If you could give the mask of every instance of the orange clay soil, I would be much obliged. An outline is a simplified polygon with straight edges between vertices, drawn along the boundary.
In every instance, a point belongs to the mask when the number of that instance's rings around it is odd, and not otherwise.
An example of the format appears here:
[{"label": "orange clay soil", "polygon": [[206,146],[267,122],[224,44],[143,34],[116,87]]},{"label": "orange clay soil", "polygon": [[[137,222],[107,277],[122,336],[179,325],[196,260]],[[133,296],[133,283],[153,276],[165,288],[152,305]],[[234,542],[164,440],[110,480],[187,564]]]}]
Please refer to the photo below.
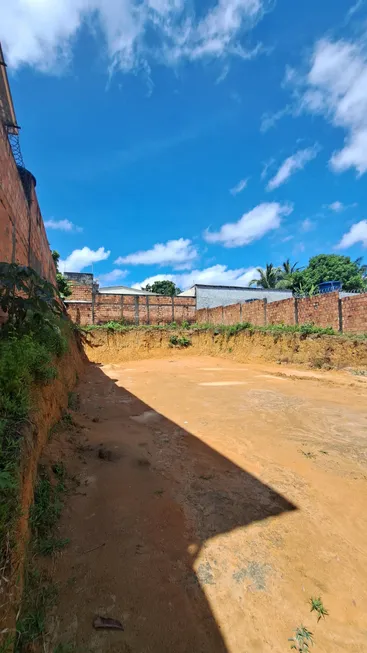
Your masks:
[{"label": "orange clay soil", "polygon": [[[60,526],[60,537],[70,537],[70,545],[48,565],[59,588],[59,601],[48,616],[48,634],[41,649],[52,653],[60,642],[74,647],[56,649],[90,653],[223,653],[284,652],[290,649],[292,631],[303,623],[314,634],[314,653],[361,653],[367,650],[367,477],[366,454],[367,426],[367,379],[340,372],[309,373],[267,364],[243,364],[213,357],[177,357],[173,352],[170,358],[101,366],[90,364],[77,389],[82,404],[74,416],[81,429],[72,435],[59,433],[47,448],[48,460],[64,459],[69,474],[78,476],[80,484],[76,492],[68,496]],[[125,631],[95,631],[91,623],[96,615],[118,619],[124,623]],[[311,597],[321,597],[329,615],[318,623],[309,603]]]},{"label": "orange clay soil", "polygon": [[[207,331],[153,330],[139,328],[116,333],[105,329],[92,331],[84,336],[84,349],[89,359],[94,362],[101,362],[114,364],[134,360],[171,357],[173,351],[182,356],[210,355],[227,357],[238,362],[270,362],[289,363],[297,365],[306,365],[316,368],[367,368],[367,339],[339,336],[328,336],[316,334],[307,337],[299,333],[276,333],[245,330],[233,336],[212,329]],[[169,341],[172,336],[188,338],[191,344],[186,348],[173,348]]]}]

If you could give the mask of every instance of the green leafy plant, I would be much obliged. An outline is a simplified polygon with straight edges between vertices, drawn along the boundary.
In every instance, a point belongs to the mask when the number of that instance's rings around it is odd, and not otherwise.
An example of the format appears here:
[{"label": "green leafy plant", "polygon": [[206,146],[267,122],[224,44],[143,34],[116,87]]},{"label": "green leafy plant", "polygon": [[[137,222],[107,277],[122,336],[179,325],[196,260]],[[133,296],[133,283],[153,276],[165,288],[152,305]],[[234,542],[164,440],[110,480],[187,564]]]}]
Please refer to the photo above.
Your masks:
[{"label": "green leafy plant", "polygon": [[190,339],[184,336],[178,336],[174,335],[170,337],[169,342],[171,346],[176,347],[187,347],[191,345],[192,344]]},{"label": "green leafy plant", "polygon": [[329,614],[327,609],[325,608],[321,599],[321,597],[316,598],[314,597],[310,597],[311,612],[316,611],[317,613],[317,619],[318,623],[322,618],[325,618]]},{"label": "green leafy plant", "polygon": [[58,266],[60,258],[60,254],[54,249],[51,253],[55,264],[56,270],[56,277],[58,292],[62,298],[66,298],[72,295],[72,290],[71,286],[69,282],[66,278],[59,270]]},{"label": "green leafy plant", "polygon": [[32,268],[11,263],[0,263],[0,307],[7,316],[7,328],[15,327],[19,330],[26,322],[28,327],[33,324],[38,325],[48,319],[49,314],[60,315],[62,312],[62,306],[57,300],[56,295],[56,291],[52,284],[38,275]]},{"label": "green leafy plant", "polygon": [[306,628],[305,626],[301,625],[296,629],[293,637],[288,640],[292,643],[290,648],[295,650],[301,653],[307,653],[310,649],[310,645],[313,645],[314,641],[313,640],[313,633]]}]

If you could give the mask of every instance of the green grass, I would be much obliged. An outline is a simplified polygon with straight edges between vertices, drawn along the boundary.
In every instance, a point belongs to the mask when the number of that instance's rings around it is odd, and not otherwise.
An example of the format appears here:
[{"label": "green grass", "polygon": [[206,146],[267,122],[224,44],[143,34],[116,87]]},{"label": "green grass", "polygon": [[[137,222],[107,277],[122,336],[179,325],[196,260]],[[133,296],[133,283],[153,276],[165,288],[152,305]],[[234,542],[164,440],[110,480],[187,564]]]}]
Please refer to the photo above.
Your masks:
[{"label": "green grass", "polygon": [[17,633],[15,647],[15,653],[22,653],[31,650],[30,645],[40,639],[45,632],[46,624],[46,613],[55,603],[57,595],[57,590],[45,573],[35,569],[29,561],[25,573],[25,582],[22,601],[22,607],[20,615],[17,621]]},{"label": "green grass", "polygon": [[52,468],[53,478],[43,465],[39,469],[39,474],[34,496],[34,502],[30,512],[30,521],[33,539],[33,545],[35,552],[41,555],[50,555],[56,551],[61,549],[68,544],[69,540],[55,537],[56,526],[59,519],[63,505],[62,498],[66,491],[66,472],[62,462],[54,464]]},{"label": "green grass", "polygon": [[75,645],[68,643],[60,643],[53,649],[53,653],[74,653],[75,649]]},{"label": "green grass", "polygon": [[79,407],[80,403],[80,398],[78,394],[78,393],[70,391],[68,394],[68,407],[70,410],[77,411]]},{"label": "green grass", "polygon": [[128,324],[111,321],[107,323],[99,325],[89,325],[82,327],[78,327],[78,330],[84,333],[106,330],[120,332],[124,332],[136,330],[145,331],[153,331],[157,330],[164,331],[178,330],[192,332],[212,331],[216,336],[222,333],[231,336],[244,331],[254,332],[275,333],[273,334],[293,333],[305,336],[320,335],[335,336],[358,340],[367,338],[367,333],[358,335],[352,334],[342,334],[330,327],[319,327],[311,323],[307,323],[299,325],[271,324],[264,326],[257,326],[247,322],[243,322],[230,325],[215,325],[211,323],[190,323],[185,321],[180,324],[175,322],[164,325],[142,325]]},{"label": "green grass", "polygon": [[[53,464],[50,471],[44,466],[40,466],[34,494],[34,502],[31,508],[29,518],[32,536],[28,551],[28,558],[25,570],[25,581],[20,615],[17,622],[17,630],[15,652],[22,653],[31,650],[29,646],[40,639],[45,633],[47,611],[54,605],[57,595],[57,591],[55,586],[44,572],[36,568],[36,555],[50,555],[64,547],[70,541],[66,539],[60,539],[55,536],[57,523],[59,519],[63,505],[62,498],[66,491],[66,471],[63,463],[59,461]],[[55,648],[59,651],[72,651],[72,648]]]},{"label": "green grass", "polygon": [[64,354],[67,348],[70,328],[66,320],[51,317],[36,327],[32,325],[28,332],[17,333],[14,328],[0,329],[0,568],[6,577],[9,560],[9,551],[14,545],[14,526],[19,516],[19,505],[18,494],[20,482],[20,463],[25,425],[29,423],[29,414],[32,408],[32,392],[35,386],[47,384],[58,375],[54,360]]}]

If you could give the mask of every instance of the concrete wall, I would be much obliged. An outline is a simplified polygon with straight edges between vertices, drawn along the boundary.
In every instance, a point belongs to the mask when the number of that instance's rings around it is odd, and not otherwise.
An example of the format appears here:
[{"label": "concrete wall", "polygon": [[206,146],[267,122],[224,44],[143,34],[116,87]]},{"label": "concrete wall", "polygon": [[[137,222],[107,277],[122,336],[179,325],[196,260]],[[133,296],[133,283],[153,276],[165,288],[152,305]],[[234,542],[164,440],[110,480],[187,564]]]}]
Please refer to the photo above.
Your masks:
[{"label": "concrete wall", "polygon": [[196,316],[196,321],[200,323],[225,324],[233,324],[239,322],[248,322],[254,325],[263,326],[270,324],[298,325],[309,323],[322,327],[331,327],[336,331],[342,331],[346,333],[357,334],[367,333],[367,293],[355,294],[351,296],[344,296],[340,297],[338,292],[334,292],[300,299],[292,298],[268,303],[265,299],[245,303],[213,308],[206,308],[198,310]]},{"label": "concrete wall", "polygon": [[43,277],[56,284],[56,270],[51,254],[43,221],[40,211],[35,190],[35,179],[28,171],[24,171],[27,193],[25,191],[4,129],[0,122],[0,261],[9,263],[13,262],[30,266]]},{"label": "concrete wall", "polygon": [[250,300],[266,299],[268,303],[288,298],[292,296],[291,291],[273,290],[266,290],[255,288],[240,288],[212,286],[205,286],[197,285],[196,289],[197,309],[208,308],[213,308],[217,306],[225,306],[237,303],[243,303]]}]

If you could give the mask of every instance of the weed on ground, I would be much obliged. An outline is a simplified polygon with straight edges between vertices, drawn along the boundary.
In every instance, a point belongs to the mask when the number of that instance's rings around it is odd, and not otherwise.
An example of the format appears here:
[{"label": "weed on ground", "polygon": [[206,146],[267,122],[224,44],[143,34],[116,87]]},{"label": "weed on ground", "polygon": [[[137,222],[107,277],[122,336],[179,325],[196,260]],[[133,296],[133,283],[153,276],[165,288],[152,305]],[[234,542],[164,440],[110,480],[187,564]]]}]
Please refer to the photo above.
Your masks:
[{"label": "weed on ground", "polygon": [[216,335],[223,333],[232,336],[242,331],[272,333],[276,334],[291,333],[299,334],[304,337],[322,335],[341,337],[358,340],[367,338],[367,333],[358,335],[342,334],[331,327],[321,327],[317,326],[312,323],[307,323],[299,325],[273,324],[269,324],[265,326],[260,326],[254,325],[248,322],[241,322],[230,325],[207,323],[191,323],[184,321],[181,323],[174,322],[162,325],[137,325],[111,321],[103,324],[95,325],[77,326],[76,328],[83,333],[87,333],[100,330],[106,330],[120,332],[124,332],[133,330],[148,331],[169,331],[174,330],[189,331],[190,333],[206,331],[211,331]]},{"label": "weed on ground", "polygon": [[62,462],[58,462],[53,465],[52,470],[52,476],[44,466],[40,466],[38,480],[35,490],[34,499],[34,503],[30,511],[30,522],[33,538],[33,545],[35,552],[41,555],[51,555],[56,551],[61,549],[68,544],[69,540],[57,538],[55,535],[56,526],[60,516],[63,505],[62,498],[66,491],[66,473]]},{"label": "weed on ground", "polygon": [[31,645],[40,639],[45,632],[46,615],[48,610],[54,605],[57,597],[57,589],[45,573],[40,571],[34,567],[32,560],[30,559],[25,571],[25,582],[22,601],[22,609],[16,625],[17,630],[15,646],[15,653],[22,653],[32,650]]},{"label": "weed on ground", "polygon": [[315,611],[317,614],[317,619],[318,623],[322,618],[325,618],[329,614],[327,609],[324,606],[322,601],[320,597],[317,598],[311,597],[310,601],[311,607],[311,612]]}]

